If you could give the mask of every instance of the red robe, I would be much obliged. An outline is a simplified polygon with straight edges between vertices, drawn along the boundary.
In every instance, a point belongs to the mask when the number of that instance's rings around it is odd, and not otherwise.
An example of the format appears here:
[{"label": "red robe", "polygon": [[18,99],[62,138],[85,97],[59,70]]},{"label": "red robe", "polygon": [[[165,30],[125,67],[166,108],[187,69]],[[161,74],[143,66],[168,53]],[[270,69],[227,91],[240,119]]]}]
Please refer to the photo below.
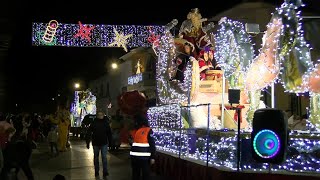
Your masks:
[{"label": "red robe", "polygon": [[206,33],[203,32],[202,28],[200,28],[197,33],[198,33],[198,36],[197,37],[193,37],[188,34],[189,33],[183,32],[182,35],[183,35],[183,39],[184,39],[192,43],[195,47],[195,52],[198,54],[200,52],[201,48],[202,48],[207,45],[208,45],[208,43],[205,37],[206,37]]},{"label": "red robe", "polygon": [[[201,58],[197,61],[199,62],[200,80],[205,80],[206,78],[206,70],[213,69],[212,63],[208,60],[209,61],[205,61],[205,60]],[[208,67],[205,67],[206,66]]]}]

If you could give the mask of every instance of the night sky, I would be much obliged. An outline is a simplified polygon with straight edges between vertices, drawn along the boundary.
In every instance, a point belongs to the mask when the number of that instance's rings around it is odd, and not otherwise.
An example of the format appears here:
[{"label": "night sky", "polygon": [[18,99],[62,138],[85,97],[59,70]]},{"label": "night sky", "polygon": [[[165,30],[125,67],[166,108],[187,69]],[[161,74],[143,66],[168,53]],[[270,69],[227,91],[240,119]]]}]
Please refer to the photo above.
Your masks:
[{"label": "night sky", "polygon": [[161,1],[145,1],[151,4],[145,4],[141,1],[130,1],[130,4],[124,1],[113,1],[118,6],[109,5],[110,1],[103,1],[91,0],[82,5],[79,1],[69,1],[55,0],[53,4],[49,5],[49,1],[34,2],[31,4],[28,2],[21,2],[12,6],[14,11],[10,12],[14,23],[12,44],[9,50],[9,58],[7,71],[10,100],[11,105],[17,103],[27,105],[31,103],[47,103],[62,90],[68,90],[72,86],[72,82],[76,80],[88,81],[94,79],[107,72],[106,61],[114,58],[118,58],[126,53],[120,48],[95,48],[47,47],[31,47],[31,26],[32,22],[48,22],[53,19],[63,23],[76,23],[79,21],[86,24],[102,24],[155,25],[165,25],[173,19],[178,19],[180,24],[185,19],[191,8],[199,8],[202,16],[208,18],[241,2],[241,0],[224,0],[222,5],[217,5],[215,1],[205,1],[208,3],[199,3],[199,1],[172,1],[169,6],[164,5]]}]

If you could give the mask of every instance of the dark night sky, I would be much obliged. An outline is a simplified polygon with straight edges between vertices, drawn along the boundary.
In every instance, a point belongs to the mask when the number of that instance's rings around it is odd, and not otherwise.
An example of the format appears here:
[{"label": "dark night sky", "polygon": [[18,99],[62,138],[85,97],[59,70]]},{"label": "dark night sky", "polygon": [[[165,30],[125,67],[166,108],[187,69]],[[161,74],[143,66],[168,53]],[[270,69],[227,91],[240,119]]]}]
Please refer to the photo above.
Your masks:
[{"label": "dark night sky", "polygon": [[9,51],[8,73],[9,81],[10,103],[18,103],[22,104],[35,103],[45,103],[50,101],[52,97],[56,95],[59,89],[68,89],[73,79],[80,79],[86,81],[93,79],[106,72],[105,64],[107,59],[117,58],[126,53],[120,48],[81,48],[59,47],[31,47],[31,22],[48,22],[53,19],[63,23],[76,23],[79,21],[89,24],[117,24],[148,25],[153,24],[160,25],[164,25],[174,19],[178,19],[180,23],[186,19],[186,15],[191,9],[196,7],[200,9],[202,16],[208,18],[242,1],[240,0],[224,0],[220,6],[214,1],[205,1],[205,3],[199,3],[199,1],[171,1],[170,6],[159,5],[162,1],[145,1],[151,4],[145,4],[141,1],[132,2],[129,4],[124,1],[113,1],[117,6],[107,5],[112,1],[99,1],[95,0],[85,1],[83,4],[78,1],[69,1],[55,0],[53,4],[49,5],[50,1],[43,1],[30,3],[22,2],[14,6],[14,13],[15,25],[12,46]]},{"label": "dark night sky", "polygon": [[8,76],[9,74],[9,91],[12,99],[11,103],[27,104],[30,103],[46,103],[62,89],[67,89],[71,86],[74,79],[79,79],[85,81],[93,79],[106,72],[105,64],[108,59],[117,58],[126,53],[120,48],[82,48],[60,47],[31,47],[31,22],[49,22],[52,18],[62,23],[77,23],[79,20],[84,23],[93,24],[118,24],[147,25],[152,24],[159,25],[163,25],[175,18],[181,22],[186,19],[186,16],[190,9],[198,7],[204,17],[210,17],[219,12],[230,7],[238,1],[230,0],[224,0],[225,4],[219,7],[215,5],[210,8],[204,3],[199,5],[198,1],[188,1],[191,3],[182,3],[186,1],[175,2],[169,6],[159,5],[155,2],[146,6],[141,2],[137,4],[133,2],[129,4],[122,1],[113,1],[117,6],[113,6],[106,4],[111,1],[106,1],[99,5],[103,1],[92,0],[85,4],[79,3],[80,1],[62,5],[66,1],[56,0],[52,6],[40,2],[29,4],[23,2],[14,8],[18,12],[15,16],[16,24],[11,48],[9,51]]}]

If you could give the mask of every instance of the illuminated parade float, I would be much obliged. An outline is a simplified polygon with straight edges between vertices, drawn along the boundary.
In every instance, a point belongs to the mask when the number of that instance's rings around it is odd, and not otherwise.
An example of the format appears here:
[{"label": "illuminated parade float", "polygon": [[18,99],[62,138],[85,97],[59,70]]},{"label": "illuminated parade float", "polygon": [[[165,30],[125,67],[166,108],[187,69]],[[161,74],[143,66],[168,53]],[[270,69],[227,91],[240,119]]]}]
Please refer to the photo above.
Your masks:
[{"label": "illuminated parade float", "polygon": [[[156,66],[157,96],[158,101],[157,106],[148,109],[147,114],[151,126],[154,132],[158,154],[156,171],[177,177],[177,179],[208,179],[218,174],[208,175],[207,167],[213,167],[214,172],[227,172],[231,174],[238,171],[250,174],[258,173],[262,174],[311,175],[307,178],[319,177],[320,163],[320,68],[316,60],[312,60],[310,52],[313,47],[305,41],[300,15],[297,9],[303,7],[300,0],[295,1],[285,0],[281,7],[277,8],[273,14],[262,39],[262,45],[257,55],[254,51],[254,45],[251,41],[251,36],[246,32],[244,23],[230,19],[226,17],[221,19],[218,24],[206,23],[207,19],[201,16],[199,9],[192,9],[188,15],[186,20],[182,22],[178,35],[172,34],[172,30],[179,22],[175,20],[164,26],[85,25],[81,24],[58,24],[57,20],[47,23],[33,23],[33,45],[40,45],[94,47],[122,47],[126,52],[128,47],[146,47],[151,46],[158,58]],[[281,83],[287,92],[299,94],[304,93],[310,93],[310,104],[305,130],[295,131],[289,131],[288,145],[284,162],[275,164],[258,162],[253,157],[253,153],[261,158],[267,160],[276,156],[280,151],[282,141],[274,131],[267,129],[263,129],[251,137],[255,112],[266,107],[261,98],[263,89],[273,87],[275,83]],[[239,92],[239,103],[230,103],[230,94],[237,91]],[[81,100],[76,100],[74,110],[78,115],[81,110]]]},{"label": "illuminated parade float", "polygon": [[75,91],[74,96],[74,100],[71,104],[71,113],[73,116],[73,122],[71,122],[71,126],[73,127],[77,127],[81,126],[81,123],[84,117],[89,114],[94,115],[96,114],[96,98],[89,89],[84,91]]},{"label": "illuminated parade float", "polygon": [[[159,102],[158,106],[150,108],[147,114],[155,134],[157,149],[168,158],[159,158],[160,164],[157,168],[159,172],[166,173],[182,179],[192,179],[192,170],[187,167],[189,162],[229,172],[235,171],[280,174],[306,174],[318,177],[320,171],[319,110],[319,76],[319,66],[312,62],[310,52],[312,47],[304,40],[304,34],[297,9],[303,5],[298,1],[293,2],[285,1],[281,6],[275,10],[264,34],[262,46],[258,55],[254,55],[253,45],[243,23],[226,18],[222,18],[217,25],[208,24],[202,27],[204,21],[198,9],[193,9],[188,15],[188,19],[181,23],[178,39],[167,29],[160,38],[159,45],[156,50],[158,55],[157,72],[157,83]],[[270,130],[266,129],[260,131],[251,138],[252,124],[255,112],[259,109],[266,107],[260,100],[262,91],[275,83],[281,83],[286,91],[293,93],[309,93],[311,100],[308,123],[305,131],[290,131],[285,160],[281,163],[275,164],[258,162],[253,157],[253,153],[266,160],[271,159],[280,153],[281,144],[279,135]],[[240,103],[231,105],[228,98],[232,97],[227,93],[231,90],[240,89]],[[208,178],[203,169],[198,171],[197,178],[202,179]],[[239,138],[241,143],[239,145],[237,132],[238,122],[241,130]],[[168,160],[170,156],[181,160],[185,163],[180,163],[174,160]],[[242,110],[235,112],[235,108]],[[182,166],[183,170],[176,170]],[[169,167],[164,168],[160,165]]]}]

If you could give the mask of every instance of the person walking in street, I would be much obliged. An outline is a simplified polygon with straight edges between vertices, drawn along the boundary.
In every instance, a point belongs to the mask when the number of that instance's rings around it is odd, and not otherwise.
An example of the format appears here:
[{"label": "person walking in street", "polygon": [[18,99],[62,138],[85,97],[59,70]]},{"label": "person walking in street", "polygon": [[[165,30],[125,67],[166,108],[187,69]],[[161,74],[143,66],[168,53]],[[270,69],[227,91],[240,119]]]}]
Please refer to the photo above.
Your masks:
[{"label": "person walking in street", "polygon": [[147,118],[142,115],[136,115],[135,117],[134,115],[135,126],[134,130],[132,130],[130,134],[131,143],[132,141],[130,153],[131,158],[132,174],[132,180],[140,180],[141,173],[142,171],[142,179],[145,180],[149,180],[150,178],[150,173],[151,165],[155,163],[155,154],[156,150],[155,146],[155,142],[152,136],[153,130],[149,127]]},{"label": "person walking in street", "polygon": [[107,165],[107,158],[108,144],[112,144],[112,136],[111,129],[110,127],[108,118],[104,115],[105,114],[101,111],[97,113],[97,116],[90,125],[88,129],[86,137],[87,149],[91,148],[90,147],[90,140],[92,143],[94,154],[94,160],[95,176],[98,177],[99,175],[99,168],[100,170],[99,161],[99,154],[101,150],[101,155],[103,166],[103,177],[105,178],[109,175]]},{"label": "person walking in street", "polygon": [[[57,130],[55,126],[52,126],[51,129],[48,134],[48,141],[50,145],[51,153],[51,154],[56,156],[57,154],[58,156],[59,152],[57,145],[58,139],[58,134]],[[54,152],[55,150],[55,154]]]}]

